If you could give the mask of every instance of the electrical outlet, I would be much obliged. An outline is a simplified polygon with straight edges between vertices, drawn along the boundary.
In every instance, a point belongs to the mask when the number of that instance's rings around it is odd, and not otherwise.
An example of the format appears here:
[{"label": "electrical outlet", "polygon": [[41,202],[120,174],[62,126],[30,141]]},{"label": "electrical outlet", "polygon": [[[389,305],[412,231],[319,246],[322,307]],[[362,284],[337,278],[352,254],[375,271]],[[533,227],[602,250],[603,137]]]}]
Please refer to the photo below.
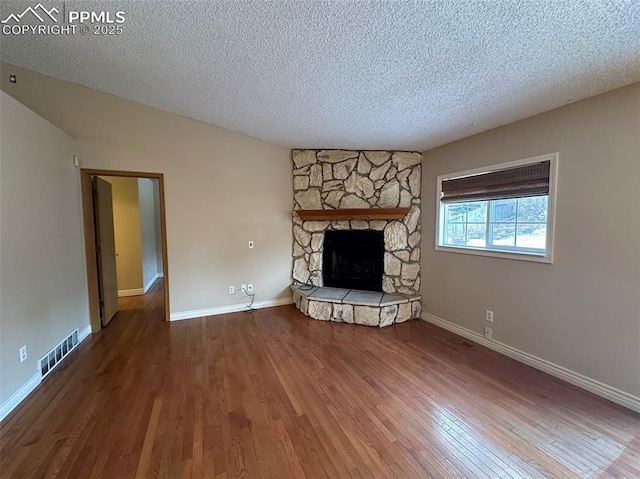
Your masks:
[{"label": "electrical outlet", "polygon": [[254,290],[253,285],[254,284],[248,284],[247,287],[247,292],[249,293],[253,293]]},{"label": "electrical outlet", "polygon": [[485,339],[487,339],[491,340],[492,338],[492,328],[488,327],[485,327],[484,330],[484,335]]},{"label": "electrical outlet", "polygon": [[231,284],[228,288],[229,294],[234,294],[235,292],[235,287],[232,285]]},{"label": "electrical outlet", "polygon": [[241,291],[246,292],[247,292],[247,285],[245,284],[241,284]]},{"label": "electrical outlet", "polygon": [[27,349],[26,345],[25,345],[21,347],[19,351],[20,357],[20,361],[23,362],[27,359],[28,356]]},{"label": "electrical outlet", "polygon": [[486,321],[493,322],[494,319],[494,315],[493,311],[487,310],[486,309],[485,316]]},{"label": "electrical outlet", "polygon": [[253,249],[254,247],[254,241],[248,241],[248,247],[249,249]]}]

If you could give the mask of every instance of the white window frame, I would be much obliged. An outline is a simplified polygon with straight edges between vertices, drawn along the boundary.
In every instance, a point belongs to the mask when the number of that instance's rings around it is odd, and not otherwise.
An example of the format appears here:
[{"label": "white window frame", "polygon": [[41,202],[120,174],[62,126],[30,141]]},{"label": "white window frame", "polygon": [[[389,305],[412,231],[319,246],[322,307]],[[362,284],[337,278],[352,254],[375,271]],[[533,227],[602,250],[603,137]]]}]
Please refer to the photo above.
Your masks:
[{"label": "white window frame", "polygon": [[[468,254],[551,264],[553,260],[553,254],[556,212],[558,152],[543,155],[464,171],[437,176],[436,204],[435,250],[444,252]],[[490,249],[485,247],[455,246],[442,245],[444,232],[444,205],[441,201],[443,181],[467,176],[471,176],[506,169],[524,166],[530,164],[543,162],[550,161],[549,186],[546,241],[545,253],[521,251],[506,251],[502,249]]]}]

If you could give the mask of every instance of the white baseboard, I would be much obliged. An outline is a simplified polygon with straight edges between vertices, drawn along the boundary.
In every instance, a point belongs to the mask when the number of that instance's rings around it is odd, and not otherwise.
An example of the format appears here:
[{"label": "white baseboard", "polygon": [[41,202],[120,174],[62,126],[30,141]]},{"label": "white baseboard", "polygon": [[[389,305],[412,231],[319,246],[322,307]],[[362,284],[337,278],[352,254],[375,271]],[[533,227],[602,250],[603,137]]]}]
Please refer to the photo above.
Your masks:
[{"label": "white baseboard", "polygon": [[143,288],[136,288],[138,289],[120,290],[118,292],[118,297],[126,297],[143,295],[145,292]]},{"label": "white baseboard", "polygon": [[[170,320],[175,321],[189,319],[198,318],[248,310],[246,303],[242,303],[214,308],[188,311],[173,313],[170,314]],[[253,309],[258,309],[278,306],[292,304],[294,300],[290,297],[288,298],[281,298],[256,302],[252,306]]]},{"label": "white baseboard", "polygon": [[[42,375],[40,371],[37,371],[34,375],[6,400],[0,405],[0,422],[27,397],[42,381]],[[87,337],[91,334],[91,326],[90,324],[78,332],[78,345]]]},{"label": "white baseboard", "polygon": [[561,366],[525,352],[495,340],[487,340],[481,335],[475,332],[435,316],[422,312],[421,319],[466,338],[507,356],[595,394],[634,411],[640,412],[640,398]]},{"label": "white baseboard", "polygon": [[158,273],[157,272],[157,276],[158,278],[162,278],[164,277],[164,273],[162,272]]},{"label": "white baseboard", "polygon": [[80,343],[91,334],[92,329],[90,324],[89,323],[86,327],[81,330],[79,330],[78,337],[78,343]]},{"label": "white baseboard", "polygon": [[0,421],[2,420],[16,407],[39,385],[42,379],[41,373],[37,372],[12,395],[0,405]]},{"label": "white baseboard", "polygon": [[143,290],[143,294],[146,294],[148,291],[153,285],[158,278],[161,277],[160,274],[156,273],[157,274],[153,277],[151,279],[144,287]]}]

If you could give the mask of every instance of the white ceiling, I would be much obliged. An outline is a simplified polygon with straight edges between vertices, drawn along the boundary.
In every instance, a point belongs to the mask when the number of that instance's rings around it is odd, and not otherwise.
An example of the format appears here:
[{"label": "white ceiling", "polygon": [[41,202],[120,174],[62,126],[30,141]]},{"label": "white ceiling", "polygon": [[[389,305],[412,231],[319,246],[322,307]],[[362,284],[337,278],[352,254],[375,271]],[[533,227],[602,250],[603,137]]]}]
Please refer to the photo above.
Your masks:
[{"label": "white ceiling", "polygon": [[[1,36],[1,60],[289,147],[424,150],[638,81],[640,81],[640,1],[454,1],[386,2],[336,0],[330,3],[309,0],[180,2],[174,1],[141,1],[81,2],[66,0],[66,9],[124,11],[126,15],[122,36]],[[2,1],[2,18],[37,2]],[[47,6],[61,5],[62,1],[42,1]]]}]

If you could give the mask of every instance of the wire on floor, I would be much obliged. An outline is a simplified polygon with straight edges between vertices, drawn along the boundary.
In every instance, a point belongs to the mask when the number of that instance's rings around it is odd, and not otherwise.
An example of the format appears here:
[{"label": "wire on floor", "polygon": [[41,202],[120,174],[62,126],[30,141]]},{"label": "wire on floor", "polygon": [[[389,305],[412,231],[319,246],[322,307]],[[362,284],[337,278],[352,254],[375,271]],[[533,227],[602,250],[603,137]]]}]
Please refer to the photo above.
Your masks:
[{"label": "wire on floor", "polygon": [[242,292],[246,295],[250,297],[251,299],[250,303],[247,306],[248,310],[244,312],[247,313],[251,313],[257,310],[253,307],[253,306],[255,298],[255,293],[251,293],[247,292],[245,288],[242,288]]}]

